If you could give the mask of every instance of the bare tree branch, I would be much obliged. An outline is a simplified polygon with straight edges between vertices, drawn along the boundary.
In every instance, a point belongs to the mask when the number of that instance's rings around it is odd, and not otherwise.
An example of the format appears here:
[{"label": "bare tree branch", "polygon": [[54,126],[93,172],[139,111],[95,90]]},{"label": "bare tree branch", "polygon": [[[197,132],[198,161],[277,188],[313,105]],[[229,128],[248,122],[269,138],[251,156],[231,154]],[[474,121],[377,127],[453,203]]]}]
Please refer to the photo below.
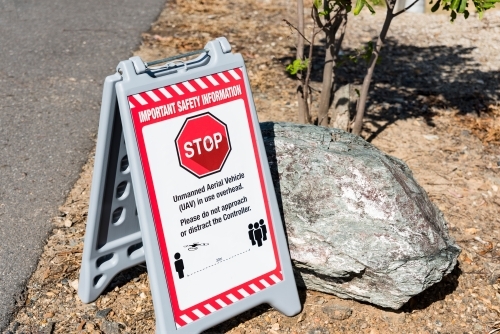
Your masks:
[{"label": "bare tree branch", "polygon": [[365,75],[361,89],[360,95],[357,106],[356,114],[352,128],[352,133],[356,135],[360,135],[362,130],[364,113],[368,96],[369,89],[373,74],[376,63],[382,47],[385,42],[386,37],[392,20],[394,18],[393,11],[394,8],[387,8],[387,13],[381,32],[380,32],[369,62],[366,75]]},{"label": "bare tree branch", "polygon": [[319,14],[316,7],[314,6],[312,6],[312,11],[311,16],[318,26],[319,28],[323,29],[324,27],[323,23],[321,21],[321,17],[320,19]]},{"label": "bare tree branch", "polygon": [[415,0],[412,4],[400,11],[392,15],[395,17],[407,11],[408,10],[418,2],[420,0]]},{"label": "bare tree branch", "polygon": [[297,31],[302,38],[307,42],[310,44],[312,43],[298,30],[298,29],[287,20],[285,19],[282,20],[291,28]]}]

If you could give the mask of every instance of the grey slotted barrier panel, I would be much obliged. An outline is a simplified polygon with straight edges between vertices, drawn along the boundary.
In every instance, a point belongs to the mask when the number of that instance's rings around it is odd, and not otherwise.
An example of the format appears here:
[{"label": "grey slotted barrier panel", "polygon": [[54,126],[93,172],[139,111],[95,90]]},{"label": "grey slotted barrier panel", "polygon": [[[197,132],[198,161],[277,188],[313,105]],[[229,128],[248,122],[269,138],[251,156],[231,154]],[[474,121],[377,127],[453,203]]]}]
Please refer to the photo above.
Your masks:
[{"label": "grey slotted barrier panel", "polygon": [[130,169],[114,87],[115,82],[122,78],[118,75],[107,78],[104,87],[101,115],[92,184],[91,194],[80,276],[78,294],[81,300],[86,303],[94,301],[104,290],[118,273],[145,261],[144,253],[135,198],[130,173]]}]

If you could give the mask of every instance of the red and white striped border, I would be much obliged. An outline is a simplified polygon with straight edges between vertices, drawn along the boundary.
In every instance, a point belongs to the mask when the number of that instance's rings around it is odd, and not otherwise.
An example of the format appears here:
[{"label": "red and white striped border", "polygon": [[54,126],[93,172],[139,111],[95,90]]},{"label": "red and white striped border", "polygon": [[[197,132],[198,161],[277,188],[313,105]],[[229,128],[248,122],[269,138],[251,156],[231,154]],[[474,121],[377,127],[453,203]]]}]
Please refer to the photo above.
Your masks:
[{"label": "red and white striped border", "polygon": [[132,95],[128,97],[130,109],[132,110],[137,107],[147,108],[147,105],[167,103],[177,99],[183,95],[205,90],[216,88],[217,86],[239,81],[243,79],[242,67],[233,69],[206,76],[163,87],[140,93]]},{"label": "red and white striped border", "polygon": [[[132,113],[136,116],[140,112],[147,109],[151,109],[187,98],[227,88],[239,84],[243,90],[245,86],[243,82],[244,75],[243,68],[240,67],[194,79],[162,87],[128,96],[129,105]],[[178,328],[182,327],[199,319],[213,313],[278,283],[283,280],[280,264],[276,269],[268,273],[226,291],[220,294],[184,310],[180,310],[176,301],[177,297],[172,295],[174,301],[172,305],[176,324]],[[168,118],[186,114],[185,112],[181,114],[174,114],[165,116]],[[169,291],[175,295],[175,286]],[[149,121],[139,125],[142,127],[149,123]],[[160,120],[161,117],[151,121],[151,122]],[[196,112],[200,107],[191,110]],[[223,100],[215,103],[225,103]],[[279,264],[279,258],[276,258],[277,264]]]},{"label": "red and white striped border", "polygon": [[197,305],[183,312],[176,319],[177,328],[179,328],[230,305],[252,295],[282,281],[283,279],[281,272],[275,272],[268,276],[261,277],[246,283],[242,286],[239,286],[209,300],[203,305]]}]

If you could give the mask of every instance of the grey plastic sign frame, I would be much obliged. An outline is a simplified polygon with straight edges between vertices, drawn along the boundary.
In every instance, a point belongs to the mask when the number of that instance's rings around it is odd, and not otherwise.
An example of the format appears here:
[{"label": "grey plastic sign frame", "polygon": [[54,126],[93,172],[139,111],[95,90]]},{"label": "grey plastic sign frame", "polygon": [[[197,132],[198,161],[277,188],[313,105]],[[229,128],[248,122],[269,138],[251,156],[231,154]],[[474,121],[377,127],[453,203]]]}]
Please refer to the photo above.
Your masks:
[{"label": "grey plastic sign frame", "polygon": [[[243,60],[240,54],[232,54],[230,46],[225,38],[219,38],[205,45],[208,53],[188,62],[156,69],[147,69],[139,56],[120,62],[117,69],[121,76],[116,74],[107,78],[103,94],[103,102],[99,134],[94,178],[89,211],[89,223],[93,222],[87,228],[80,280],[79,296],[86,302],[96,299],[115,274],[138,263],[144,251],[148,270],[155,312],[157,333],[198,333],[254,307],[263,303],[267,303],[286,315],[292,316],[300,312],[301,308],[291,264],[288,248],[274,190],[253,100]],[[235,68],[242,68],[243,76],[258,152],[269,204],[275,233],[277,251],[281,265],[283,279],[279,282],[181,327],[176,324],[174,317],[151,207],[129,105],[128,96]],[[114,206],[120,205],[122,188],[118,189],[117,183],[124,173],[120,168],[119,158],[110,159],[112,142],[114,137],[115,150],[119,127],[115,125],[117,121],[121,123],[129,166],[128,173],[131,181],[128,191],[132,191],[136,202],[140,232],[136,227],[120,228],[124,224],[115,212]],[[106,190],[106,179],[116,190],[108,190],[108,202],[103,200]],[[113,257],[105,254],[115,246],[119,248]],[[124,209],[133,212],[133,207],[129,202]],[[107,230],[108,241],[102,237],[102,230]],[[109,192],[115,196],[111,198],[111,208],[103,208],[110,205]],[[119,117],[116,111],[116,101],[118,101]],[[106,228],[99,227],[106,224]]]},{"label": "grey plastic sign frame", "polygon": [[104,83],[102,102],[90,197],[89,206],[78,290],[78,294],[83,303],[89,303],[97,299],[117,274],[124,270],[135,266],[145,261],[142,239],[136,208],[134,189],[132,184],[128,159],[116,97],[115,84],[123,78],[117,73],[107,77]]}]

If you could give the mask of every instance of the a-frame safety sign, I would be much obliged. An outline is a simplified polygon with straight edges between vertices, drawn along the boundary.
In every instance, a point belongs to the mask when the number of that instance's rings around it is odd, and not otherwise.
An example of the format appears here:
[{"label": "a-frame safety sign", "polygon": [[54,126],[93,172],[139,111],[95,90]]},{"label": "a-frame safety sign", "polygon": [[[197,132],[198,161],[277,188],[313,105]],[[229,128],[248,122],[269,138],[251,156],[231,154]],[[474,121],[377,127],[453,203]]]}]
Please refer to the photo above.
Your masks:
[{"label": "a-frame safety sign", "polygon": [[78,294],[84,303],[94,301],[120,271],[146,261],[154,305],[158,333],[198,333],[262,303],[267,303],[290,317],[301,310],[288,250],[257,117],[243,60],[240,54],[232,54],[230,45],[224,37],[209,42],[192,60],[166,62],[179,57],[162,60],[164,66],[150,67],[160,62],[144,63],[138,56],[119,63],[117,73],[105,79],[96,153]]}]

